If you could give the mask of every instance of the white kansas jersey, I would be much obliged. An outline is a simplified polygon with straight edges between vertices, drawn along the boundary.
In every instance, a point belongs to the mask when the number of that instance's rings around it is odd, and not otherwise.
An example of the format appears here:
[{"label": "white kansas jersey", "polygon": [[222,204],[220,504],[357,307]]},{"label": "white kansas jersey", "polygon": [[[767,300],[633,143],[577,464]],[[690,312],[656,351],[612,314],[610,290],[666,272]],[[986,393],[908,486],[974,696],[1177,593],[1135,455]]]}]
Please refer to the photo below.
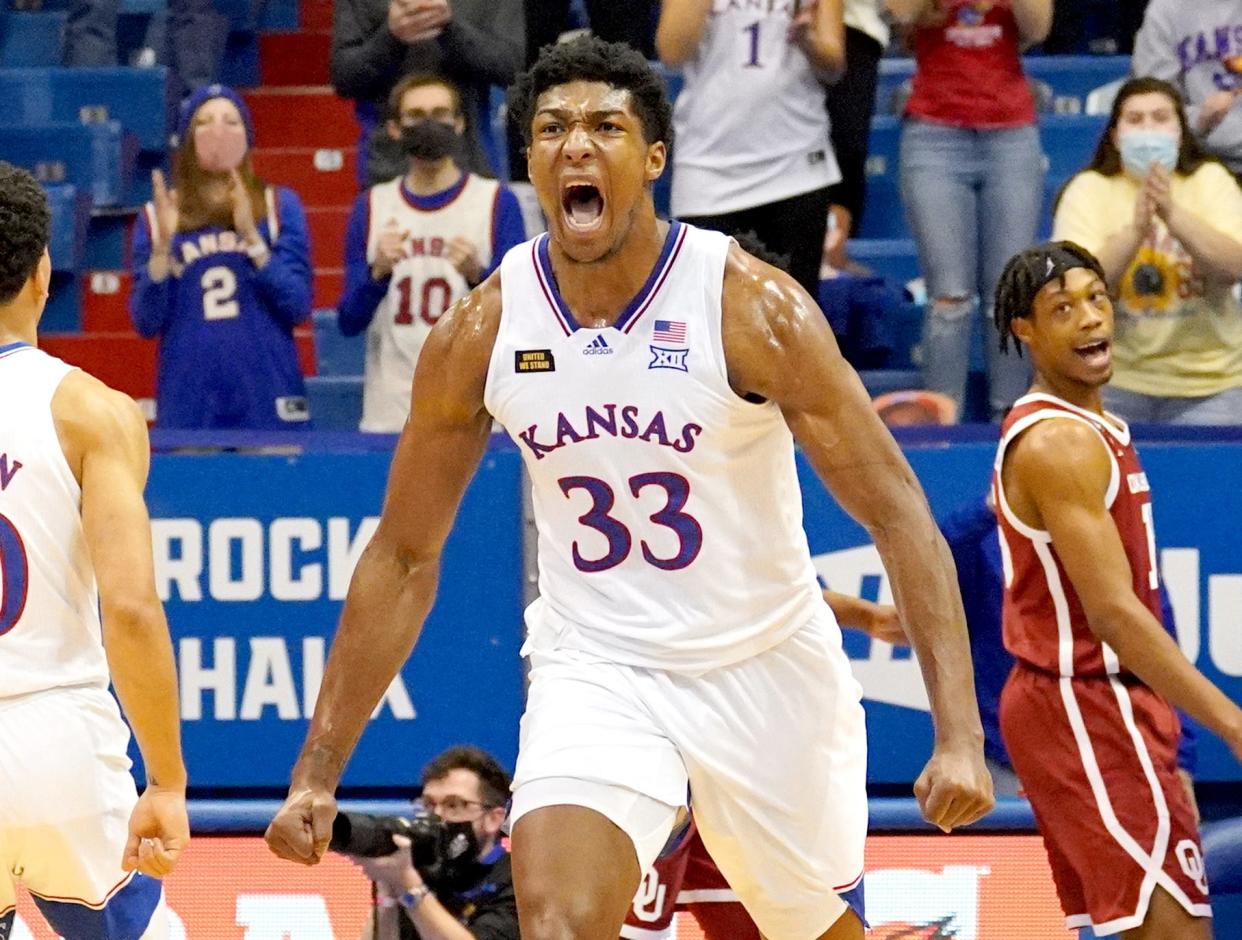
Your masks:
[{"label": "white kansas jersey", "polygon": [[802,525],[802,507],[791,435],[776,404],[744,401],[729,385],[721,336],[721,296],[728,237],[672,222],[660,257],[642,289],[610,329],[580,329],[557,291],[545,235],[509,251],[501,264],[502,315],[485,389],[485,405],[518,444],[531,480],[538,537],[539,599],[526,611],[532,649],[570,648],[629,665],[695,672],[741,660],[781,642],[824,609]]},{"label": "white kansas jersey", "polygon": [[363,414],[360,427],[363,431],[398,433],[408,416],[412,378],[422,347],[432,327],[445,310],[469,291],[470,285],[447,257],[450,240],[463,237],[475,245],[482,270],[492,264],[493,227],[501,184],[472,174],[464,174],[460,183],[447,192],[439,208],[422,209],[412,201],[400,178],[372,187],[369,194],[368,262],[375,263],[380,236],[390,224],[409,234],[403,246],[403,256],[393,268],[389,289],[376,311],[366,335]]},{"label": "white kansas jersey", "polygon": [[829,120],[825,105],[825,89],[815,77],[805,53],[786,39],[795,6],[794,0],[714,0],[695,55],[683,68],[684,85],[674,104],[674,138],[671,207],[675,216],[711,215],[755,207],[829,186],[842,178],[829,141]]},{"label": "white kansas jersey", "polygon": [[95,577],[80,519],[80,487],[68,465],[56,433],[51,408],[53,394],[72,367],[28,345],[19,343],[0,347],[0,400],[8,404],[0,410],[0,699],[59,687],[88,686],[107,688],[108,672],[102,639]]}]

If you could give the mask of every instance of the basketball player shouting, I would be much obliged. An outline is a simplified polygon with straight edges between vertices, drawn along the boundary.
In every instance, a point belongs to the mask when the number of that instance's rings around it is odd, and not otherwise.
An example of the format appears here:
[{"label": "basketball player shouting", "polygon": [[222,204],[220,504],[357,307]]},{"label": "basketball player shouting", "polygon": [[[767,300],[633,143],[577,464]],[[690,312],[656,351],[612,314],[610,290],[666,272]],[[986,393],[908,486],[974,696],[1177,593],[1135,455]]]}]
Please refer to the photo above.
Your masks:
[{"label": "basketball player shouting", "polygon": [[[35,348],[37,326],[48,297],[52,266],[47,252],[50,218],[44,194],[30,174],[0,161],[0,482],[0,938],[10,937],[15,919],[14,879],[23,883],[60,937],[106,940],[164,940],[171,929],[158,878],[170,873],[189,838],[173,650],[155,584],[149,518],[142,498],[150,459],[145,422],[133,400]],[[108,689],[110,678],[132,725],[146,765],[148,786],[139,798],[129,771],[128,730]]]},{"label": "basketball player shouting", "polygon": [[1207,887],[1194,813],[1175,768],[1179,725],[1170,701],[1222,737],[1242,757],[1242,712],[1191,665],[1161,625],[1151,494],[1126,424],[1102,409],[1101,389],[1111,376],[1112,308],[1099,261],[1073,242],[1054,242],[1030,249],[1012,258],[998,283],[996,314],[1004,350],[1011,334],[1031,356],[1036,376],[1030,392],[1016,403],[1004,423],[993,482],[1006,576],[1003,619],[1004,643],[1018,660],[1000,699],[1001,732],[1043,835],[1059,896],[1071,929],[1090,925],[1099,936],[1121,933],[1130,940],[1208,940],[1211,936]]},{"label": "basketball player shouting", "polygon": [[551,233],[508,252],[499,270],[444,316],[428,338],[414,381],[412,413],[397,446],[381,523],[355,572],[306,743],[294,769],[290,794],[266,836],[277,855],[313,864],[326,848],[334,814],[333,789],[375,702],[409,652],[433,600],[441,549],[464,489],[486,448],[493,416],[511,432],[531,475],[539,541],[540,597],[527,612],[530,680],[512,803],[515,881],[525,940],[615,940],[641,876],[657,855],[690,788],[703,841],[757,923],[772,940],[862,937],[860,886],[867,812],[863,713],[835,620],[820,595],[802,526],[793,437],[841,504],[870,531],[891,576],[898,609],[923,666],[936,728],[936,749],[915,787],[927,818],[947,831],[981,817],[993,804],[954,569],[914,476],[838,351],[822,314],[791,278],[743,253],[726,236],[656,219],[650,185],[664,170],[671,118],[662,83],[636,51],[584,39],[547,49],[511,92],[511,109],[529,137],[529,167]]}]

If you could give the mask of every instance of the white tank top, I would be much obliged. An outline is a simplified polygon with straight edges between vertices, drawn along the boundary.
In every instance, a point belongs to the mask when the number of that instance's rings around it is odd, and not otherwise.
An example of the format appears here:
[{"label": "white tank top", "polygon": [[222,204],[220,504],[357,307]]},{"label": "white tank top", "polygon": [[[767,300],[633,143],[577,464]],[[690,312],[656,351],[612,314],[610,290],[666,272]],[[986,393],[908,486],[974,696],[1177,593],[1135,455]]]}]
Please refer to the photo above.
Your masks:
[{"label": "white tank top", "polygon": [[380,236],[391,221],[410,234],[404,245],[405,255],[394,267],[388,291],[377,309],[366,334],[362,431],[399,433],[408,415],[412,380],[420,352],[432,327],[445,310],[470,290],[466,280],[447,257],[447,247],[452,238],[463,237],[475,244],[482,268],[490,268],[495,210],[500,183],[465,173],[459,189],[448,191],[446,204],[434,209],[423,209],[411,202],[400,177],[370,189],[367,261],[374,263]]},{"label": "white tank top", "polygon": [[729,238],[674,222],[652,274],[612,328],[580,329],[554,285],[546,234],[509,251],[501,264],[502,316],[486,382],[485,405],[517,443],[530,478],[537,529],[540,597],[527,609],[528,649],[568,648],[635,666],[697,672],[737,661],[776,645],[824,609],[804,532],[792,437],[776,404],[745,402],[729,385],[721,336],[721,293]]},{"label": "white tank top", "polygon": [[9,404],[0,411],[0,699],[62,687],[108,685],[108,669],[102,641],[96,582],[81,521],[79,486],[68,465],[56,433],[51,408],[52,396],[72,367],[28,345],[20,343],[0,347],[0,400]]},{"label": "white tank top", "polygon": [[842,177],[829,141],[829,119],[825,105],[825,89],[816,78],[804,53],[786,40],[793,2],[738,2],[734,0],[714,0],[696,54],[683,68],[684,86],[675,103],[671,206],[674,216],[712,215],[754,207],[827,187]]}]

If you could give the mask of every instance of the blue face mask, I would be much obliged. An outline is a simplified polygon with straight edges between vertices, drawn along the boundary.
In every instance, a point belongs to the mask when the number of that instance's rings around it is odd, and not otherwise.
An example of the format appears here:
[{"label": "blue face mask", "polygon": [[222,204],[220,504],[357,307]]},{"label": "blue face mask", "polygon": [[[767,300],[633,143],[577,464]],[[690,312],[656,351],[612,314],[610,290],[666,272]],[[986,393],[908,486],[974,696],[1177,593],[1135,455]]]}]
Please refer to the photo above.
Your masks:
[{"label": "blue face mask", "polygon": [[1131,173],[1137,176],[1145,176],[1153,164],[1159,164],[1171,173],[1177,164],[1180,140],[1177,136],[1166,131],[1146,130],[1132,130],[1118,136],[1118,147],[1123,165]]}]

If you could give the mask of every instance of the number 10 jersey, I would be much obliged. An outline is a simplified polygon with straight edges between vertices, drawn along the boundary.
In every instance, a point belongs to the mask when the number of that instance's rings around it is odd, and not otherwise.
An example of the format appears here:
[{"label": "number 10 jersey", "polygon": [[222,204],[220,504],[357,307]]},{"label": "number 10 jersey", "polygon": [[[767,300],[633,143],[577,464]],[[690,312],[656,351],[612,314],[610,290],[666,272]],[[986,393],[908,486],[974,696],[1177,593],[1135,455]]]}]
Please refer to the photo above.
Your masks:
[{"label": "number 10 jersey", "polygon": [[742,660],[777,644],[824,610],[802,525],[802,506],[791,434],[776,404],[746,402],[728,382],[721,332],[723,278],[729,238],[672,221],[661,253],[646,282],[611,328],[581,329],[557,290],[546,234],[511,250],[501,264],[502,315],[485,388],[485,405],[519,446],[531,481],[538,542],[540,597],[527,609],[528,648],[567,648],[628,665],[696,673]]}]

